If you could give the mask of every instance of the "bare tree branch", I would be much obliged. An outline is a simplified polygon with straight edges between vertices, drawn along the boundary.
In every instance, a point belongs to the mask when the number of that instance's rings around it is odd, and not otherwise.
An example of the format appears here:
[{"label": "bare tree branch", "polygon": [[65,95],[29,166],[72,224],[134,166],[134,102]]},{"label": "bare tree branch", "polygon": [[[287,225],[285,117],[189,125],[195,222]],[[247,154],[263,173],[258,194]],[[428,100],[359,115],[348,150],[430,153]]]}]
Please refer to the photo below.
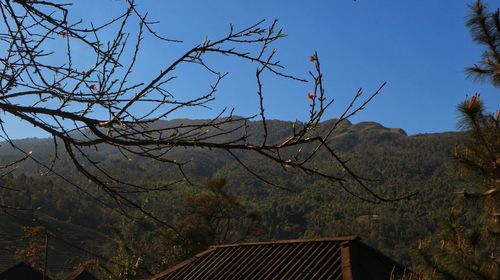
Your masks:
[{"label": "bare tree branch", "polygon": [[[27,154],[14,162],[0,166],[0,170],[8,172],[22,161],[33,160],[45,169],[44,175],[53,172],[55,176],[64,177],[55,170],[55,164],[60,158],[58,145],[61,144],[77,170],[105,192],[115,205],[115,209],[127,214],[131,208],[175,231],[174,227],[141,207],[131,196],[136,193],[167,190],[168,187],[141,185],[126,181],[114,175],[113,171],[91,158],[91,148],[96,149],[101,146],[113,147],[125,157],[132,155],[144,157],[177,169],[179,177],[172,182],[191,181],[184,169],[185,163],[171,155],[175,148],[202,149],[226,152],[247,171],[258,179],[272,186],[288,189],[245,164],[240,152],[252,153],[283,167],[286,172],[299,172],[331,181],[360,199],[376,203],[409,198],[414,194],[396,198],[385,198],[370,189],[369,180],[355,173],[331,147],[332,135],[340,123],[362,110],[384,87],[385,83],[361,103],[362,89],[357,92],[349,105],[335,122],[323,134],[319,133],[323,117],[333,103],[333,98],[328,98],[323,83],[324,78],[317,52],[310,58],[315,70],[311,73],[313,90],[309,95],[309,116],[304,125],[294,126],[289,135],[278,141],[269,141],[269,129],[266,116],[263,73],[295,82],[308,82],[304,79],[287,73],[278,59],[272,44],[286,36],[274,20],[267,26],[264,20],[240,30],[231,25],[228,33],[220,38],[209,39],[188,49],[185,53],[164,66],[157,75],[150,74],[149,79],[134,83],[133,73],[140,58],[143,44],[147,35],[161,43],[178,44],[182,42],[158,34],[153,27],[154,23],[137,8],[133,0],[123,1],[124,11],[116,17],[99,26],[81,21],[69,22],[72,5],[48,1],[16,1],[0,0],[1,23],[0,47],[4,53],[0,61],[0,111],[26,122],[52,135],[55,153],[49,165]],[[235,117],[232,110],[225,109],[209,120],[192,124],[158,126],[159,121],[164,120],[188,108],[208,108],[216,99],[216,92],[228,73],[219,69],[219,60],[232,58],[255,66],[259,110],[254,116]],[[166,88],[182,73],[178,71],[181,65],[194,65],[214,79],[206,91],[188,99]],[[330,163],[343,173],[333,173],[317,167],[313,164],[321,149],[327,152]],[[86,52],[94,57],[94,62],[83,64],[74,59],[75,53],[73,45],[78,44],[84,46]],[[246,132],[250,122],[259,119],[262,123],[262,136],[255,140]],[[345,187],[348,181],[356,182],[365,193],[358,193]],[[3,138],[16,149],[22,151],[10,137],[2,125]],[[51,49],[50,44],[56,40],[64,41],[65,49]],[[103,30],[112,30],[113,38],[106,38]],[[66,181],[83,191],[77,183]]]}]

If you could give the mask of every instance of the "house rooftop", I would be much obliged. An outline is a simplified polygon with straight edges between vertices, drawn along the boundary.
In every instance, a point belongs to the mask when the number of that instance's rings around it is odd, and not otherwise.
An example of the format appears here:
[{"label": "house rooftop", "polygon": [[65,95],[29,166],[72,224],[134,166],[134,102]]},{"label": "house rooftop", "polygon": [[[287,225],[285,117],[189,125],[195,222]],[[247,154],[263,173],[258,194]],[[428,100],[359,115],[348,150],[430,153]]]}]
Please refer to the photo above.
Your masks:
[{"label": "house rooftop", "polygon": [[212,246],[207,250],[198,254],[192,258],[180,263],[153,277],[154,280],[180,279],[283,279],[289,280],[298,279],[341,279],[345,280],[356,279],[389,279],[391,275],[396,276],[405,274],[405,267],[394,261],[377,250],[361,242],[359,237],[355,236],[308,239],[284,240],[269,242],[257,242]]},{"label": "house rooftop", "polygon": [[[40,280],[44,279],[43,273],[23,262],[20,262],[15,265],[0,273],[0,280],[21,280],[19,279],[28,280]],[[44,280],[48,280],[52,279],[46,275]]]}]

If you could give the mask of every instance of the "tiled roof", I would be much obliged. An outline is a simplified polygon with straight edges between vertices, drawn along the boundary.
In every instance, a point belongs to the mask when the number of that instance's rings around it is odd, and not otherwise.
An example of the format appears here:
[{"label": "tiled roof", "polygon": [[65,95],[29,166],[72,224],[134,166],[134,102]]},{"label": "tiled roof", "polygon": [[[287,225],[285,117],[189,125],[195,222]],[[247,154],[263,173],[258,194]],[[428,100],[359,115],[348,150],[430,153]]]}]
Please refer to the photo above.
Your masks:
[{"label": "tiled roof", "polygon": [[212,246],[210,249],[155,276],[153,280],[182,279],[215,279],[219,280],[230,279],[306,279],[310,280],[321,279],[389,279],[391,273],[399,274],[403,273],[404,267],[395,262],[376,250],[361,242],[359,238],[354,236],[326,238],[303,240],[287,240],[283,241]]}]

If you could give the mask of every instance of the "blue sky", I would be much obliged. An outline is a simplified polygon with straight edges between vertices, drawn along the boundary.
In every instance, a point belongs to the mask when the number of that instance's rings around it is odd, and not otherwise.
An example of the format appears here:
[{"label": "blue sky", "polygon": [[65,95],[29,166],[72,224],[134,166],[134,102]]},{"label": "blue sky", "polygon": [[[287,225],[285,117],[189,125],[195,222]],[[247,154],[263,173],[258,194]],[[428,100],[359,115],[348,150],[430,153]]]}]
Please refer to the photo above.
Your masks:
[{"label": "blue sky", "polygon": [[[499,90],[486,83],[480,84],[466,78],[464,68],[473,64],[480,59],[482,47],[471,41],[469,33],[464,24],[471,1],[447,0],[414,0],[410,1],[378,0],[363,0],[301,1],[297,0],[251,1],[218,0],[204,1],[168,1],[145,0],[136,2],[140,11],[147,12],[150,18],[161,21],[155,26],[158,32],[170,38],[184,40],[184,44],[169,44],[161,46],[158,42],[148,41],[140,55],[141,62],[134,78],[140,80],[155,74],[175,57],[194,45],[202,42],[205,37],[216,39],[227,32],[230,22],[237,28],[248,26],[262,19],[270,20],[279,19],[279,25],[288,36],[276,44],[277,54],[289,73],[301,77],[308,78],[308,71],[313,69],[308,57],[316,50],[321,58],[327,95],[335,98],[334,107],[325,117],[333,118],[340,112],[360,86],[368,93],[387,81],[385,89],[364,111],[352,118],[351,122],[376,121],[386,126],[402,128],[411,134],[456,130],[457,113],[456,106],[465,96],[480,92],[490,111],[500,108]],[[216,115],[222,107],[234,107],[237,115],[251,115],[258,112],[254,74],[256,66],[222,61],[222,70],[229,70],[230,74],[217,93],[218,100],[211,104],[212,110],[186,111],[171,117],[196,118],[205,118]],[[307,93],[313,84],[304,84],[265,76],[264,84],[266,111],[270,119],[305,120],[308,107]],[[122,2],[115,0],[87,0],[78,2],[73,17],[99,21],[119,12]],[[189,69],[179,69],[178,74],[182,79],[170,85],[170,89],[181,95],[208,87],[207,80],[197,76]],[[4,116],[10,134],[15,138],[45,136],[40,131]],[[500,6],[492,1],[486,1],[491,10]]]}]

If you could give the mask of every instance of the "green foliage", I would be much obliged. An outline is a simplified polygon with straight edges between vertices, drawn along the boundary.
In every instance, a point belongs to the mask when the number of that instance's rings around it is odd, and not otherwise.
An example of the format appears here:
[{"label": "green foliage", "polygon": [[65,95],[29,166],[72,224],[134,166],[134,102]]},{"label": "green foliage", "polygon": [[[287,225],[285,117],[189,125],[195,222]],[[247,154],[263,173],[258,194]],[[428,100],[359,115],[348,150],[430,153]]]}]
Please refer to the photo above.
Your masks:
[{"label": "green foliage", "polygon": [[485,112],[485,107],[477,94],[470,99],[466,100],[458,106],[462,118],[460,124],[467,132],[467,141],[462,145],[456,145],[454,156],[463,175],[469,182],[467,189],[458,193],[458,197],[449,212],[447,220],[441,223],[437,236],[427,238],[421,242],[419,249],[424,261],[432,272],[433,277],[445,279],[495,279],[500,275],[498,249],[500,245],[500,225],[498,221],[500,180],[500,130],[498,117]]},{"label": "green foliage", "polygon": [[458,109],[461,114],[461,118],[459,123],[460,127],[466,131],[468,137],[462,148],[459,146],[455,151],[455,158],[473,175],[478,175],[489,181],[500,180],[500,161],[498,160],[500,153],[500,114],[495,115],[486,113],[485,107],[478,93],[471,98],[459,104]]},{"label": "green foliage", "polygon": [[[375,180],[371,184],[374,190],[387,197],[394,197],[417,191],[418,195],[411,200],[394,203],[371,204],[359,201],[346,193],[340,187],[322,179],[294,172],[261,158],[242,153],[241,157],[247,165],[274,179],[281,185],[296,190],[291,192],[270,187],[247,172],[223,152],[211,158],[203,149],[188,153],[184,149],[172,150],[180,160],[189,159],[190,163],[186,166],[197,185],[193,187],[186,183],[171,185],[178,180],[171,173],[150,161],[139,159],[128,161],[115,150],[101,149],[92,156],[99,160],[102,166],[112,166],[114,175],[155,186],[164,191],[130,195],[146,209],[173,225],[187,238],[181,238],[148,218],[130,219],[121,215],[116,208],[107,208],[88,195],[102,197],[96,188],[86,188],[90,183],[73,170],[70,164],[65,164],[64,154],[60,154],[61,162],[55,169],[83,186],[82,190],[75,189],[53,174],[40,176],[39,171],[29,164],[20,166],[10,175],[0,179],[2,186],[22,190],[18,192],[0,188],[0,203],[22,207],[35,208],[59,222],[60,230],[49,228],[57,236],[74,242],[72,227],[81,227],[80,245],[89,244],[92,251],[106,258],[99,261],[116,270],[127,263],[127,259],[113,260],[119,254],[120,246],[126,246],[133,257],[130,264],[142,258],[136,270],[137,275],[149,275],[159,271],[206,248],[210,244],[229,243],[241,240],[266,240],[359,234],[365,241],[395,258],[407,263],[411,261],[411,247],[419,240],[436,230],[436,225],[446,218],[446,209],[450,206],[456,186],[465,186],[465,182],[457,177],[449,155],[456,143],[461,141],[462,134],[448,133],[407,136],[402,130],[386,128],[376,123],[363,123],[352,125],[346,121],[335,135],[334,148],[345,157],[350,159],[349,164],[358,173]],[[20,145],[33,151],[33,156],[50,161],[50,141],[32,139],[19,141]],[[270,142],[275,135],[291,129],[291,122],[269,121]],[[97,257],[80,251],[74,251],[73,256],[65,258],[75,264],[85,259]],[[15,157],[15,153],[1,146],[0,162]],[[320,157],[316,163],[323,168],[331,168],[326,157]],[[224,182],[210,186],[205,183],[211,178],[226,178]],[[60,246],[50,252],[54,262],[59,251],[68,249]],[[0,233],[8,237],[15,235],[0,228]],[[252,124],[248,130],[258,132]],[[140,213],[131,214],[142,217]],[[100,237],[106,235],[107,241]]]}]

